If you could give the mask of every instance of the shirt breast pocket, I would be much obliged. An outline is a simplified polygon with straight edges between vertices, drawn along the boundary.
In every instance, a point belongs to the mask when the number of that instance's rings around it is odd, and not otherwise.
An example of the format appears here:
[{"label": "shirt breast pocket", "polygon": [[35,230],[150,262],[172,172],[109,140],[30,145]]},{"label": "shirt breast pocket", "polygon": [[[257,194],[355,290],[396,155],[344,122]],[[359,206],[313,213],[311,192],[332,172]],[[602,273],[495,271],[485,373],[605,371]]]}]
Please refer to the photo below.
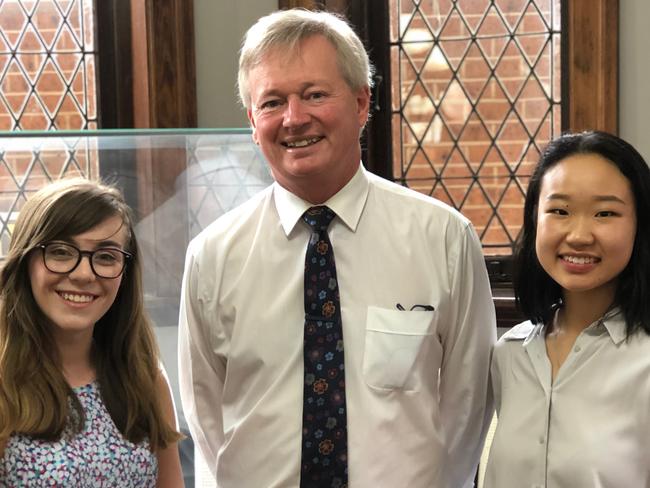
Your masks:
[{"label": "shirt breast pocket", "polygon": [[427,337],[433,334],[437,312],[428,310],[416,311],[405,311],[386,309],[370,306],[367,312],[364,353],[362,371],[366,384],[373,388],[387,390],[400,389],[406,391],[411,391],[417,389],[417,377],[414,373],[417,358]]}]

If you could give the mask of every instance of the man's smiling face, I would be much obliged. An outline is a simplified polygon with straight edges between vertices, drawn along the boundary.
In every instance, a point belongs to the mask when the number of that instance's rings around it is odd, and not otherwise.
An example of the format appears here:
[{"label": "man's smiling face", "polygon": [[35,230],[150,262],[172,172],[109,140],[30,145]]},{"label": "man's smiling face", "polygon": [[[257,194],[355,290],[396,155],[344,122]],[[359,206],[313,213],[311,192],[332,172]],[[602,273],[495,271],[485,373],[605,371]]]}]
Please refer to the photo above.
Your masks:
[{"label": "man's smiling face", "polygon": [[342,76],[338,67],[336,49],[326,38],[317,35],[305,39],[293,50],[288,52],[279,48],[272,49],[249,73],[248,82],[251,98],[251,107],[247,113],[253,129],[253,137],[269,162],[276,181],[291,192],[313,203],[321,203],[342,188],[356,172],[360,159],[359,133],[367,121],[370,94],[366,86],[354,92]]}]

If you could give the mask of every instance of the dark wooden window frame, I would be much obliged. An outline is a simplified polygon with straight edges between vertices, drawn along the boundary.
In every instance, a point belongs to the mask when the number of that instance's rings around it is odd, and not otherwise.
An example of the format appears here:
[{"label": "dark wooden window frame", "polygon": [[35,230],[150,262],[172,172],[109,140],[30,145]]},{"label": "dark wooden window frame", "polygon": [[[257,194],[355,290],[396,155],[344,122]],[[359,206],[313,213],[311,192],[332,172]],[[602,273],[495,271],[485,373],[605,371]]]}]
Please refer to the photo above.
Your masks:
[{"label": "dark wooden window frame", "polygon": [[[562,81],[562,131],[576,131],[596,129],[618,134],[618,34],[619,0],[565,0],[562,5],[562,65],[566,73]],[[354,0],[279,0],[279,8],[299,7],[313,9],[325,9],[345,14],[365,41],[377,70],[376,86],[373,95],[373,114],[363,139],[364,161],[369,170],[391,180],[393,174],[391,126],[391,111],[383,108],[391,108],[390,85],[389,17],[387,1]],[[510,257],[488,257],[486,263],[492,284],[499,326],[508,327],[518,322],[520,317],[516,310],[512,289],[511,276],[512,261]]]},{"label": "dark wooden window frame", "polygon": [[197,127],[196,76],[194,45],[193,0],[96,0],[98,63],[100,122],[101,128],[184,128]]}]

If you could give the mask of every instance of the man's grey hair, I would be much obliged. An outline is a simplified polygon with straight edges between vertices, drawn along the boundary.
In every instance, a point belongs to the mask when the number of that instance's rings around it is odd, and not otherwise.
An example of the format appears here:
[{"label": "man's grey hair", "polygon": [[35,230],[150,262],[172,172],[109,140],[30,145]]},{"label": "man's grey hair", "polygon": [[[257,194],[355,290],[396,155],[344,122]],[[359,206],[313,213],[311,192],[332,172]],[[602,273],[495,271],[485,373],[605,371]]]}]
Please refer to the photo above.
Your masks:
[{"label": "man's grey hair", "polygon": [[337,53],[337,62],[341,75],[352,90],[356,91],[366,86],[372,87],[374,70],[367,53],[360,39],[348,23],[341,17],[334,13],[309,11],[301,8],[275,12],[261,18],[248,30],[244,38],[240,52],[238,76],[238,86],[240,99],[245,108],[251,108],[251,98],[248,83],[248,76],[251,70],[260,63],[263,57],[274,48],[281,47],[288,52],[294,50],[302,40],[315,35],[322,35],[331,42]]}]

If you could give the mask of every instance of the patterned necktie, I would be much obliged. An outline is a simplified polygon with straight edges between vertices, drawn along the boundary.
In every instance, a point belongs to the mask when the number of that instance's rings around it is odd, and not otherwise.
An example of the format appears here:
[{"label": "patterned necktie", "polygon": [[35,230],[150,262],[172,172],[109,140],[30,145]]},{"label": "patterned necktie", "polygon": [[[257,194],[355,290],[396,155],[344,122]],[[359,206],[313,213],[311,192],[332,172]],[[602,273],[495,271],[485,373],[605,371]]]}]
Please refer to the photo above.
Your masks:
[{"label": "patterned necktie", "polygon": [[325,205],[308,209],[302,217],[312,231],[306,254],[304,294],[305,316],[304,343],[304,380],[301,488],[342,488],[347,486],[347,430],[343,338],[339,294],[333,249],[326,230],[336,214]]}]

